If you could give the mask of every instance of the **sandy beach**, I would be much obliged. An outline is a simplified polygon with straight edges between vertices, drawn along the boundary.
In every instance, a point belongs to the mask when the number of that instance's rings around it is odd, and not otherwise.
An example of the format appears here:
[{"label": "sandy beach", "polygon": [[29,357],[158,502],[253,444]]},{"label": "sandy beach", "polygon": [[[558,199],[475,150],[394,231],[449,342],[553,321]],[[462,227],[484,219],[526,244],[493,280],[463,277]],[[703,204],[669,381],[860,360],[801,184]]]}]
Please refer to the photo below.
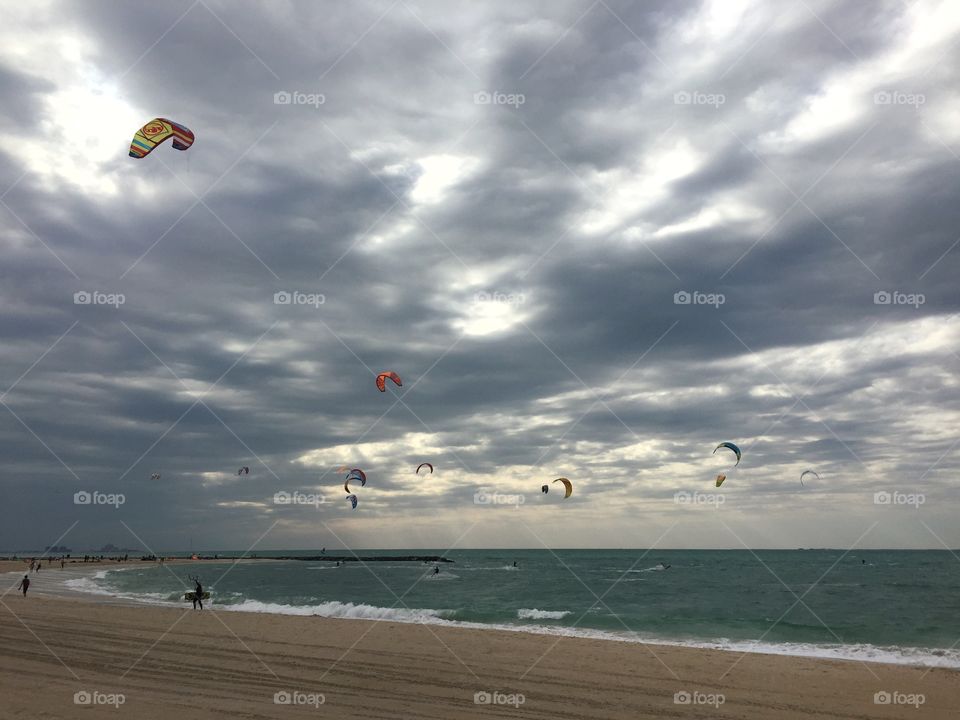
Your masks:
[{"label": "sandy beach", "polygon": [[[128,606],[82,595],[59,597],[44,592],[59,571],[52,569],[49,576],[39,575],[37,593],[26,598],[9,591],[0,603],[0,716],[18,718],[132,717],[143,718],[275,718],[319,716],[346,718],[823,718],[953,718],[960,703],[960,673],[952,670],[717,651],[454,627],[207,610]],[[876,704],[875,693],[888,693],[892,704]]]}]

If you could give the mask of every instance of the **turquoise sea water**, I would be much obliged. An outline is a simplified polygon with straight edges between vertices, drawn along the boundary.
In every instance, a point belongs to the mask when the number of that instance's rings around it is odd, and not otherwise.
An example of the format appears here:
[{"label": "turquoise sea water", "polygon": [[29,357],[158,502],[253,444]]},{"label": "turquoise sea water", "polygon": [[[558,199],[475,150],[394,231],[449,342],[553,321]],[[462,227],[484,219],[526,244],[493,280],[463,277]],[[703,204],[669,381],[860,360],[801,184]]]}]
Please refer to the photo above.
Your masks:
[{"label": "turquoise sea water", "polygon": [[[181,604],[184,591],[193,587],[187,576],[198,573],[216,608],[232,610],[438,623],[453,622],[628,640],[646,640],[790,654],[831,656],[960,667],[960,561],[948,551],[845,551],[565,550],[458,550],[445,553],[454,563],[439,564],[440,574],[433,577],[433,565],[409,562],[347,563],[337,569],[332,562],[301,561],[213,562],[99,572],[96,578],[71,581],[76,589],[123,596],[147,602]],[[390,551],[363,550],[358,555],[444,554],[441,550]],[[269,553],[315,555],[318,551]]]}]

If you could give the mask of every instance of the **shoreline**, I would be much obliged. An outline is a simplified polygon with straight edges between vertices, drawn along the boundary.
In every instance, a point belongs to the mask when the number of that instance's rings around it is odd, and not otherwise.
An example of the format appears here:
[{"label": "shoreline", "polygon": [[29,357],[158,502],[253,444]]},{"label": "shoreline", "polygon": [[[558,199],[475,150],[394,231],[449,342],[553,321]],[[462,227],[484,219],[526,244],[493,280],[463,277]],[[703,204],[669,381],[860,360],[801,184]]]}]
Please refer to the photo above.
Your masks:
[{"label": "shoreline", "polygon": [[[495,714],[524,719],[746,718],[782,720],[825,717],[848,719],[903,717],[918,706],[924,718],[953,717],[960,700],[960,673],[954,670],[783,656],[741,655],[716,650],[663,646],[436,625],[184,609],[169,607],[117,606],[96,602],[7,595],[0,604],[0,703],[7,717],[73,718],[83,711],[74,698],[99,700],[107,706],[94,712],[94,717],[207,718],[259,718],[316,717],[318,709],[336,718],[491,718]],[[123,714],[111,715],[110,697]]]},{"label": "shoreline", "polygon": [[[363,604],[337,602],[325,603],[327,613],[317,612],[318,606],[296,606],[247,600],[237,604],[217,604],[215,592],[209,607],[213,610],[238,614],[252,614],[270,617],[302,617],[359,622],[392,622],[403,625],[425,625],[488,632],[500,632],[646,646],[657,648],[679,648],[741,655],[746,654],[768,657],[804,658],[849,663],[863,663],[925,669],[960,670],[960,651],[948,649],[850,644],[779,643],[750,640],[666,638],[599,629],[558,625],[488,623],[444,618],[441,611],[416,608],[380,608]],[[122,564],[78,563],[79,567],[70,568],[70,577],[59,577],[59,568],[51,570],[50,575],[42,575],[42,585],[31,585],[30,595],[53,599],[128,607],[180,609],[189,605],[171,600],[93,589],[82,581],[93,582],[98,575],[153,566],[156,562],[130,561]],[[185,557],[174,562],[179,565],[208,563],[263,562],[267,559],[215,560],[193,560]],[[0,579],[9,577],[14,586],[17,580],[11,572],[4,573],[0,562]],[[47,584],[53,578],[54,585]]]}]

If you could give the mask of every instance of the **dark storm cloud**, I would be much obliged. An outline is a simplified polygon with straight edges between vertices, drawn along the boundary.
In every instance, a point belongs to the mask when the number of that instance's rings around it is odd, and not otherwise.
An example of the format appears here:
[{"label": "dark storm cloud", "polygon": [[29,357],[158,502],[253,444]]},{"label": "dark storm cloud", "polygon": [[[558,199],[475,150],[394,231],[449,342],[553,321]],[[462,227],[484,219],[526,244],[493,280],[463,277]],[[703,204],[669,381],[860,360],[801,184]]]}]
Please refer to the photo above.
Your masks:
[{"label": "dark storm cloud", "polygon": [[0,67],[0,96],[4,97],[5,102],[0,110],[0,117],[5,125],[14,124],[21,128],[31,126],[36,122],[42,102],[41,98],[43,94],[53,89],[53,84],[43,79],[34,77],[3,63]]},{"label": "dark storm cloud", "polygon": [[[436,544],[455,539],[465,513],[481,521],[474,543],[531,542],[505,531],[506,509],[472,504],[477,487],[530,494],[524,513],[557,511],[538,496],[540,483],[566,473],[578,483],[565,521],[570,545],[591,545],[600,508],[611,532],[641,514],[652,521],[620,544],[649,544],[670,521],[675,490],[708,487],[727,459],[709,454],[719,440],[737,440],[745,450],[744,464],[729,479],[733,520],[777,532],[764,513],[788,512],[800,467],[818,467],[853,518],[869,517],[874,488],[918,489],[941,501],[957,459],[944,425],[955,424],[956,318],[956,202],[960,163],[948,147],[957,140],[929,107],[949,107],[958,51],[942,40],[895,78],[873,68],[904,43],[909,16],[894,3],[881,23],[854,7],[825,3],[780,14],[758,7],[738,19],[744,31],[711,37],[710,9],[700,4],[548,3],[457,11],[433,3],[372,3],[342,7],[181,2],[143,8],[101,2],[67,10],[62,21],[86,41],[85,73],[0,71],[5,123],[33,153],[56,144],[57,108],[48,98],[98,79],[138,113],[171,117],[197,131],[197,142],[186,154],[163,147],[141,162],[125,158],[127,131],[112,156],[81,161],[87,181],[50,179],[29,153],[0,155],[4,225],[2,391],[0,434],[7,469],[2,546],[44,546],[79,518],[68,545],[135,544],[121,518],[152,546],[246,547],[276,522],[263,546],[334,544],[323,523],[357,545],[420,543],[427,518]],[[371,478],[355,514],[343,503],[341,464],[365,466]],[[810,109],[839,82],[855,110],[844,123]],[[120,510],[73,506],[73,492],[92,488],[128,496]],[[277,490],[323,493],[329,501],[315,508],[274,505]],[[876,103],[874,92],[899,89],[929,98],[924,107]],[[429,183],[443,181],[443,157],[464,173],[433,202]],[[387,368],[401,372],[405,387],[377,393],[372,375]],[[274,303],[275,292],[322,293],[317,306]],[[273,103],[277,92],[324,94],[317,106]],[[123,294],[116,306],[74,303],[75,292]],[[676,92],[724,94],[715,108],[676,100]],[[718,306],[676,303],[681,292],[723,295]],[[844,538],[847,524],[833,517],[816,526],[819,537]],[[883,292],[924,295],[917,305],[874,303]],[[523,96],[513,105],[487,101],[496,92]],[[412,475],[423,459],[435,463],[434,476]],[[703,227],[684,226],[705,212]],[[44,517],[23,518],[39,504]]]}]

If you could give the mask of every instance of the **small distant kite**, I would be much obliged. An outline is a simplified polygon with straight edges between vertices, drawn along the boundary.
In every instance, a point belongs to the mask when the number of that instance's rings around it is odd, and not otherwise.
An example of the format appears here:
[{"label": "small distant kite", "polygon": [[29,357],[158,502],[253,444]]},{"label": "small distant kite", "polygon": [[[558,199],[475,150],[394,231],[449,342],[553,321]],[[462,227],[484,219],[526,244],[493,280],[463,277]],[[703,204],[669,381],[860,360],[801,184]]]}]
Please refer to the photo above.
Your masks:
[{"label": "small distant kite", "polygon": [[402,387],[402,381],[398,374],[390,370],[379,374],[376,378],[376,386],[380,392],[385,392],[386,388],[385,383],[386,379],[392,380],[397,386]]},{"label": "small distant kite", "polygon": [[541,492],[546,495],[549,491],[549,485],[545,484],[541,486]]},{"label": "small distant kite", "polygon": [[718,475],[715,482],[716,486],[716,487],[720,487],[726,478],[726,474],[718,474]]},{"label": "small distant kite", "polygon": [[731,442],[720,442],[713,452],[715,454],[718,449],[722,448],[726,448],[731,450],[735,453],[737,458],[737,462],[735,466],[739,465],[741,458],[741,451],[738,446]]},{"label": "small distant kite", "polygon": [[249,467],[244,466],[238,469],[237,473],[238,477],[240,475],[249,475]]},{"label": "small distant kite", "polygon": [[355,510],[357,508],[358,502],[357,496],[355,494],[347,495],[346,499],[350,501],[353,509]]},{"label": "small distant kite", "polygon": [[808,474],[812,474],[814,476],[819,480],[821,479],[818,473],[809,469],[802,472],[800,476],[800,482],[803,487],[803,477]]},{"label": "small distant kite", "polygon": [[166,140],[171,138],[174,149],[184,151],[190,148],[194,141],[194,133],[184,126],[164,118],[154,118],[137,131],[132,140],[129,151],[129,157],[140,159],[151,153],[153,149]]},{"label": "small distant kite", "polygon": [[425,462],[419,465],[414,473],[419,474],[420,468],[428,467],[430,471],[431,475],[433,473],[434,469],[431,463]]},{"label": "small distant kite", "polygon": [[161,478],[161,474],[159,473],[153,473],[151,476],[151,480],[160,480]]},{"label": "small distant kite", "polygon": [[572,483],[568,478],[561,477],[554,480],[553,482],[562,482],[565,488],[565,492],[564,499],[568,498],[571,496],[573,489]]}]

